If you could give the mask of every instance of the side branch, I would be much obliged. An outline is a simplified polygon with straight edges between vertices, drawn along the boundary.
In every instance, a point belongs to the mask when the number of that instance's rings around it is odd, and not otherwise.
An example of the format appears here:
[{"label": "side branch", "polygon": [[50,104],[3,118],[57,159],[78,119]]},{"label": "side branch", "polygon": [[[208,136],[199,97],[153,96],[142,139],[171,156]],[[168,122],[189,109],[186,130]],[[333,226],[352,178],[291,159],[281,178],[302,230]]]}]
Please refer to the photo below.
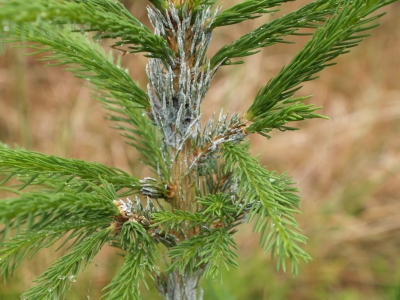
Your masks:
[{"label": "side branch", "polygon": [[27,1],[19,0],[0,0],[0,21],[7,22],[11,25],[11,30],[14,25],[35,22],[39,20],[50,22],[54,24],[63,24],[82,25],[75,31],[97,31],[96,38],[101,39],[107,38],[120,39],[113,46],[126,45],[131,45],[129,48],[131,53],[146,52],[148,57],[155,57],[163,59],[168,59],[171,54],[164,39],[151,33],[147,28],[129,13],[121,3],[112,1],[90,0],[86,1],[46,0]]}]

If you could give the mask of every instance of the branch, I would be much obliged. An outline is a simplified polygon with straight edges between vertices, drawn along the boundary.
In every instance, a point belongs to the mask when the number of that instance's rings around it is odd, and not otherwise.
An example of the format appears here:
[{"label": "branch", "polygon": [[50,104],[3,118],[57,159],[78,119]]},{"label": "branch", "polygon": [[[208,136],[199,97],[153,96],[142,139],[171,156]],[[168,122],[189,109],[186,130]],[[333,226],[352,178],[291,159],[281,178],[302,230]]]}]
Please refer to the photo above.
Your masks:
[{"label": "branch", "polygon": [[254,50],[278,43],[288,43],[283,37],[290,35],[296,35],[296,31],[303,28],[317,28],[326,22],[328,16],[334,13],[338,6],[347,0],[332,1],[328,0],[318,0],[305,6],[298,10],[265,24],[254,30],[240,37],[232,43],[224,46],[211,58],[210,63],[212,68],[219,64],[226,65],[239,64],[243,63],[242,61],[232,62],[231,59],[234,58],[249,56],[259,52]]},{"label": "branch", "polygon": [[297,130],[298,128],[286,125],[287,123],[292,122],[315,118],[330,119],[327,117],[319,114],[313,113],[322,107],[316,107],[311,104],[307,105],[302,102],[303,101],[310,98],[312,96],[307,96],[305,97],[291,98],[287,98],[276,103],[273,107],[263,114],[263,118],[257,119],[257,124],[253,124],[249,122],[248,126],[245,130],[248,132],[254,132],[254,127],[257,126],[260,128],[257,132],[266,137],[269,138],[271,137],[267,134],[274,129],[278,129],[280,131],[293,130]]},{"label": "branch", "polygon": [[254,19],[260,17],[264,14],[268,13],[272,14],[280,10],[278,9],[267,10],[270,8],[282,5],[281,3],[293,1],[295,0],[246,0],[242,2],[228,8],[219,13],[214,20],[211,26],[213,29],[217,27],[230,25],[242,22],[247,20]]},{"label": "branch", "polygon": [[136,192],[140,191],[141,187],[139,180],[129,175],[125,172],[119,169],[106,166],[99,163],[90,163],[75,159],[69,159],[46,155],[32,151],[5,149],[0,149],[0,173],[9,173],[8,177],[1,182],[0,185],[4,184],[14,176],[18,176],[18,179],[24,181],[19,190],[33,184],[41,184],[54,179],[57,181],[66,182],[62,188],[78,189],[87,187],[91,183],[98,185],[102,184],[101,178],[113,185],[116,190],[127,188],[129,191]]},{"label": "branch", "polygon": [[115,100],[105,97],[97,97],[97,100],[101,102],[105,108],[113,112],[106,117],[109,120],[117,123],[113,128],[121,131],[121,136],[128,138],[127,143],[137,149],[141,153],[143,162],[152,168],[153,173],[159,175],[160,178],[164,179],[169,178],[169,169],[167,166],[169,163],[168,153],[164,153],[161,151],[162,147],[162,142],[158,135],[158,129],[149,119],[144,111],[129,106],[124,99]]},{"label": "branch", "polygon": [[[121,114],[128,117],[123,118],[113,113],[109,118],[114,121],[128,122],[134,129],[117,124],[118,129],[126,131],[124,136],[132,140],[130,144],[136,147],[145,157],[146,162],[149,162],[155,173],[161,173],[164,178],[168,178],[168,169],[160,151],[161,143],[156,136],[157,132],[154,125],[144,116],[145,112],[137,109],[140,107],[149,108],[148,95],[133,82],[126,70],[122,70],[118,65],[114,65],[112,56],[107,56],[99,46],[89,42],[85,37],[61,28],[55,28],[44,23],[38,26],[28,25],[17,28],[7,36],[6,41],[15,42],[22,38],[28,41],[37,42],[45,46],[33,45],[23,45],[38,51],[34,53],[53,51],[53,55],[44,58],[48,60],[58,60],[54,65],[73,65],[69,69],[76,77],[86,79],[97,90],[101,91],[100,95],[93,97],[102,103],[104,107],[114,113]],[[133,130],[134,135],[130,134]]]},{"label": "branch", "polygon": [[[161,143],[156,136],[157,132],[154,125],[148,119],[143,111],[138,109],[138,105],[145,107],[149,106],[147,94],[136,85],[125,71],[113,64],[111,56],[107,59],[101,48],[92,43],[90,43],[83,37],[60,29],[60,35],[56,32],[52,32],[53,28],[46,31],[47,35],[41,32],[42,27],[38,28],[34,27],[36,31],[32,32],[25,28],[23,30],[26,40],[35,41],[47,45],[43,47],[39,46],[28,46],[43,52],[52,50],[56,53],[45,58],[58,60],[58,64],[79,64],[83,67],[73,67],[68,69],[77,77],[86,79],[97,89],[101,89],[101,95],[93,97],[97,100],[102,103],[105,108],[111,111],[129,117],[125,118],[115,114],[110,115],[109,119],[118,122],[124,122],[134,127],[132,128],[120,124],[116,124],[118,129],[125,131],[124,136],[132,140],[129,144],[133,145],[144,155],[145,159],[153,169],[155,173],[165,178],[169,178],[165,160],[169,160],[161,155]],[[37,37],[34,32],[38,33]]]},{"label": "branch", "polygon": [[44,297],[47,299],[65,299],[66,293],[76,278],[79,272],[83,270],[87,265],[100,250],[107,240],[111,230],[110,228],[105,228],[93,234],[89,235],[73,248],[71,252],[65,255],[53,264],[41,275],[35,279],[38,284],[30,289],[21,296],[27,299],[43,299]]},{"label": "branch", "polygon": [[204,209],[201,213],[204,217],[207,222],[211,222],[218,221],[220,226],[224,226],[226,228],[230,228],[231,223],[235,221],[237,216],[237,209],[235,204],[234,206],[231,196],[228,194],[224,194],[220,192],[214,194],[210,194],[203,198],[197,197],[197,203],[201,205]]},{"label": "branch", "polygon": [[189,274],[189,276],[194,273],[195,270],[198,270],[197,262],[199,262],[199,255],[201,250],[204,245],[205,241],[204,236],[194,236],[189,239],[185,240],[181,242],[177,245],[172,248],[168,253],[172,261],[172,262],[167,271],[169,274],[177,269],[181,273]]},{"label": "branch", "polygon": [[[268,131],[268,119],[271,115],[271,109],[276,109],[276,104],[280,101],[290,98],[295,92],[301,88],[300,83],[318,78],[314,75],[326,67],[334,64],[328,62],[345,53],[350,51],[347,49],[357,46],[367,35],[361,33],[379,25],[377,24],[368,24],[384,15],[382,14],[367,18],[367,16],[383,6],[398,0],[377,1],[379,0],[356,0],[350,1],[338,12],[322,27],[318,29],[313,36],[291,62],[287,67],[282,68],[281,72],[259,91],[254,102],[249,109],[245,117],[249,120],[254,122],[246,129],[250,132],[263,132]],[[320,116],[312,114],[312,110],[307,112],[307,107],[303,107],[306,114],[311,113],[310,117]]]},{"label": "branch", "polygon": [[212,230],[205,238],[204,246],[200,252],[201,259],[197,265],[199,266],[204,264],[206,267],[204,274],[204,277],[210,277],[215,278],[219,274],[221,265],[222,263],[228,271],[230,266],[238,269],[238,264],[236,261],[237,255],[233,252],[232,248],[237,250],[236,244],[232,237],[232,234],[229,233],[223,228]]},{"label": "branch", "polygon": [[230,266],[237,268],[236,255],[231,248],[237,249],[231,234],[227,232],[225,228],[219,228],[209,231],[203,231],[200,235],[192,237],[183,241],[171,249],[169,253],[172,262],[167,272],[172,272],[176,270],[191,275],[202,266],[206,269],[204,274],[206,277],[210,276],[214,278],[218,273],[221,265],[223,263],[228,270]]},{"label": "branch", "polygon": [[281,265],[284,271],[286,270],[285,261],[285,256],[290,259],[292,273],[297,274],[298,258],[302,258],[306,261],[310,259],[309,255],[296,244],[299,243],[305,243],[306,239],[299,231],[298,225],[293,216],[294,213],[299,213],[298,208],[299,198],[294,192],[298,191],[290,185],[294,184],[287,178],[278,177],[264,169],[258,164],[257,160],[251,157],[244,145],[240,145],[224,144],[222,148],[222,157],[226,164],[226,171],[233,172],[238,184],[237,193],[245,200],[238,203],[239,212],[244,210],[249,207],[247,222],[251,222],[254,217],[256,220],[253,230],[261,233],[260,242],[265,251],[271,251],[271,257],[276,252],[278,258],[277,263],[278,269]]},{"label": "branch", "polygon": [[77,194],[65,192],[57,194],[49,194],[41,192],[26,193],[22,193],[16,198],[3,199],[0,203],[0,222],[6,226],[0,231],[0,241],[7,236],[10,229],[16,229],[16,235],[20,232],[23,225],[26,231],[39,231],[44,229],[48,226],[55,226],[60,223],[69,222],[73,219],[80,220],[96,220],[100,222],[110,223],[110,216],[118,216],[118,210],[112,201],[117,198],[112,195],[108,195],[107,187],[97,188],[104,190],[96,193],[83,193]]},{"label": "branch", "polygon": [[153,281],[152,273],[154,272],[159,273],[155,266],[158,255],[156,249],[156,244],[143,227],[137,222],[132,221],[124,223],[121,234],[121,244],[128,253],[125,258],[124,264],[117,274],[113,279],[110,284],[102,290],[109,290],[103,297],[107,297],[108,300],[117,300],[121,299],[132,300],[141,300],[139,285],[139,281],[142,281],[146,286],[145,277],[146,273]]},{"label": "branch", "polygon": [[47,52],[52,52],[42,60],[56,60],[57,62],[51,65],[69,65],[68,71],[72,72],[76,77],[86,79],[96,89],[103,91],[110,92],[113,98],[120,99],[125,99],[127,106],[135,108],[140,107],[148,108],[150,106],[147,94],[137,86],[130,77],[126,70],[122,70],[119,66],[114,64],[112,55],[106,55],[100,46],[88,41],[87,37],[81,34],[73,33],[67,28],[58,28],[45,23],[41,23],[37,25],[30,24],[18,25],[12,31],[1,34],[6,42],[14,42],[25,41],[37,43],[33,45],[24,43],[23,47],[37,50],[30,54],[35,54]]},{"label": "branch", "polygon": [[78,31],[97,31],[96,38],[101,39],[105,38],[120,39],[113,45],[115,46],[132,44],[130,53],[147,52],[146,56],[166,59],[170,57],[171,53],[164,39],[151,33],[147,28],[129,13],[121,3],[112,1],[92,0],[83,0],[73,1],[61,0],[57,1],[41,0],[32,1],[14,0],[1,0],[0,21],[8,22],[11,27],[17,24],[32,23],[39,21],[37,20],[51,22],[54,24],[64,24],[83,25]]},{"label": "branch", "polygon": [[151,225],[154,228],[158,228],[160,233],[165,232],[167,233],[172,230],[178,231],[181,230],[186,230],[194,228],[203,224],[207,221],[204,216],[200,213],[196,212],[192,213],[192,212],[177,210],[176,209],[172,212],[164,211],[159,211],[151,215],[152,221],[155,223]]},{"label": "branch", "polygon": [[78,244],[83,241],[83,239],[91,235],[99,228],[106,226],[111,222],[108,218],[104,223],[104,218],[96,219],[86,219],[84,223],[81,218],[72,218],[65,222],[58,222],[55,224],[49,225],[47,224],[45,229],[29,231],[17,235],[5,242],[1,243],[0,250],[0,266],[1,274],[6,282],[8,276],[12,276],[14,271],[19,265],[22,260],[26,257],[32,258],[40,249],[47,248],[51,246],[62,239],[62,237],[68,235],[64,242],[56,249],[60,249],[68,241],[74,239],[73,244]]}]

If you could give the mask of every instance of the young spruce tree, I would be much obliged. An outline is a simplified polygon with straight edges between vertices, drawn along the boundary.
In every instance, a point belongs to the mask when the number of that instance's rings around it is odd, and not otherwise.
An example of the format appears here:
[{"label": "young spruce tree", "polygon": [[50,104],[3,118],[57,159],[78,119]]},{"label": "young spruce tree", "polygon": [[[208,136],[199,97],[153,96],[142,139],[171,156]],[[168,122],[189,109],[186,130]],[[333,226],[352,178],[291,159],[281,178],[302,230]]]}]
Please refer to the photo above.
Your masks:
[{"label": "young spruce tree", "polygon": [[[215,0],[150,0],[147,12],[154,33],[135,18],[118,1],[102,0],[0,0],[0,29],[2,41],[33,49],[31,54],[42,53],[56,65],[63,65],[76,76],[90,81],[96,99],[111,113],[107,116],[131,145],[140,151],[143,160],[153,171],[154,176],[141,179],[116,168],[94,163],[45,155],[4,145],[0,146],[0,186],[16,196],[0,201],[1,238],[0,271],[6,281],[23,259],[61,240],[69,252],[51,265],[35,280],[37,284],[22,295],[22,299],[64,299],[73,281],[105,244],[124,250],[124,264],[114,278],[104,289],[104,299],[140,299],[139,283],[147,278],[153,279],[162,299],[203,299],[198,283],[202,277],[216,277],[221,266],[237,268],[234,235],[241,223],[253,222],[253,231],[260,234],[260,246],[276,258],[278,268],[285,270],[288,262],[292,273],[297,273],[299,261],[311,259],[300,247],[307,240],[301,233],[294,217],[299,208],[299,197],[291,179],[285,175],[266,170],[249,154],[247,136],[256,133],[267,137],[271,130],[296,130],[289,123],[322,116],[315,113],[318,108],[303,102],[310,97],[294,97],[303,82],[317,78],[319,71],[333,64],[333,60],[361,42],[383,14],[373,15],[376,10],[397,0],[316,0],[293,12],[266,23],[218,50],[212,58],[206,56],[214,28],[238,23],[276,11],[278,6],[291,0],[247,0],[228,8],[215,6]],[[278,43],[287,43],[291,35],[308,35],[308,41],[292,61],[262,88],[245,114],[236,113],[230,116],[219,110],[205,124],[201,124],[201,104],[218,69],[242,63],[239,58],[255,54],[262,48]],[[114,39],[113,47],[126,46],[131,54],[143,52],[148,59],[146,71],[149,80],[146,90],[141,89],[131,78],[96,41],[104,39]],[[167,272],[159,267],[167,263]]]}]

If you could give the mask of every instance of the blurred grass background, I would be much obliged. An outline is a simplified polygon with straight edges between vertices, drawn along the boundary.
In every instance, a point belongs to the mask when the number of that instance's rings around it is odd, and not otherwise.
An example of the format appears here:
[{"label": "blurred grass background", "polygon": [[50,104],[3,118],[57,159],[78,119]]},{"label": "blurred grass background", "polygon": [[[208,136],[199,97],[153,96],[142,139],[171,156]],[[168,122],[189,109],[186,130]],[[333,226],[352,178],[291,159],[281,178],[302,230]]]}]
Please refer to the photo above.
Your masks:
[{"label": "blurred grass background", "polygon": [[[373,31],[373,35],[350,53],[337,59],[338,65],[324,70],[320,79],[305,84],[299,95],[314,95],[308,102],[323,106],[319,113],[329,116],[332,120],[312,120],[299,123],[300,131],[290,132],[274,132],[270,141],[258,136],[251,136],[252,151],[269,170],[288,171],[300,187],[303,214],[296,217],[309,241],[305,247],[314,259],[307,264],[302,263],[298,277],[275,271],[275,263],[258,247],[258,236],[251,233],[251,225],[244,225],[236,235],[240,270],[223,271],[223,280],[204,281],[205,299],[237,300],[248,299],[400,299],[400,49],[400,2],[387,7],[388,14],[381,19],[382,25]],[[37,62],[35,57],[21,57],[27,50],[8,47],[6,53],[0,57],[0,140],[11,145],[15,143],[26,148],[50,154],[99,162],[124,169],[139,177],[147,175],[147,169],[138,161],[136,152],[103,119],[104,109],[90,97],[88,88],[84,87],[82,82],[60,68],[43,68],[43,62]],[[304,43],[305,38],[294,38],[296,45],[276,45],[262,50],[259,54],[246,58],[244,65],[221,68],[213,82],[203,107],[204,119],[222,107],[231,112],[240,111],[245,112],[258,90],[288,62]],[[101,288],[105,286],[116,272],[122,260],[111,248],[106,246],[74,284],[67,299],[99,299]],[[6,285],[0,284],[0,299],[19,299],[19,294],[33,284],[31,280],[64,253],[45,249],[39,252],[32,260],[24,262]],[[284,5],[278,14],[215,30],[209,57],[223,45],[269,20],[301,6],[311,1],[298,0]],[[133,77],[144,89],[147,81],[144,71],[146,59],[140,55],[128,55],[120,58]],[[146,1],[124,1],[131,12],[148,26],[145,10]],[[157,299],[157,294],[143,290],[144,299]],[[240,0],[226,0],[218,2],[226,8]]]}]

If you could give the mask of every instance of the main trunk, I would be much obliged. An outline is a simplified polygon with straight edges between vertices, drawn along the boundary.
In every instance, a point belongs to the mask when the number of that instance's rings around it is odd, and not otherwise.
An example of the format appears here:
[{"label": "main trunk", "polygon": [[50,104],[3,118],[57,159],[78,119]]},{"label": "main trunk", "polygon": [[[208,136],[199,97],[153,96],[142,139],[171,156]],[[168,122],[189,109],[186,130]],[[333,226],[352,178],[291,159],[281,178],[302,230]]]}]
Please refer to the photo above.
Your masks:
[{"label": "main trunk", "polygon": [[[211,25],[214,17],[209,8],[195,12],[191,11],[193,5],[180,1],[170,1],[166,10],[161,11],[154,7],[148,9],[149,18],[155,30],[155,34],[161,36],[168,42],[169,58],[165,60],[151,58],[147,67],[147,73],[149,80],[148,90],[151,106],[149,115],[160,131],[163,144],[163,150],[170,164],[169,185],[170,197],[168,198],[172,213],[175,210],[197,212],[197,207],[195,201],[198,190],[196,167],[192,165],[200,157],[194,148],[198,147],[196,140],[200,133],[201,128],[200,119],[200,105],[209,87],[215,71],[206,60],[205,54],[211,39]],[[192,272],[181,273],[177,270],[157,276],[157,288],[163,300],[202,300],[203,295],[198,285],[204,269],[203,267]],[[182,225],[182,230],[175,230],[170,232],[176,239],[177,244],[194,236],[198,233],[197,228],[186,230]]]},{"label": "main trunk", "polygon": [[157,278],[156,286],[159,292],[160,296],[162,300],[203,300],[203,290],[199,287],[199,283],[202,271],[198,271],[191,275],[184,273],[182,274],[177,271],[175,271],[167,275],[163,274]]}]

